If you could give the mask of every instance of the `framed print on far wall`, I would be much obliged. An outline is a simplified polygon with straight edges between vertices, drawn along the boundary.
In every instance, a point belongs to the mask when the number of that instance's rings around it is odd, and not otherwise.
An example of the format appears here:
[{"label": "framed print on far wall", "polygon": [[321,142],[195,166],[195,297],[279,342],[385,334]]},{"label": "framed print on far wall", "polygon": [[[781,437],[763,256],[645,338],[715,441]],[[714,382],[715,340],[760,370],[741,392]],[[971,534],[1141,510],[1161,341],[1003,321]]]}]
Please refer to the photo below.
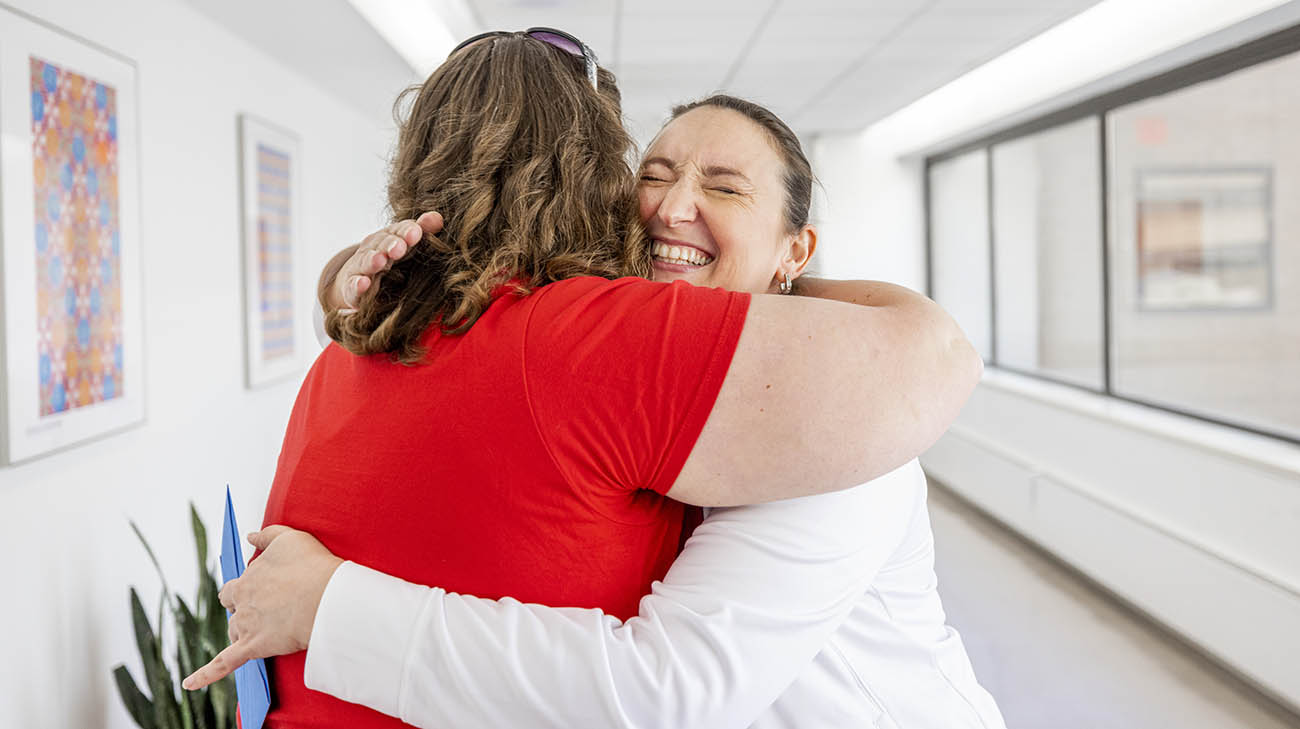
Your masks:
[{"label": "framed print on far wall", "polygon": [[2,266],[0,332],[3,345],[0,409],[3,413],[0,464],[23,461],[137,424],[144,420],[143,333],[141,298],[137,69],[132,62],[0,6],[0,196],[0,262]]},{"label": "framed print on far wall", "polygon": [[295,135],[248,115],[239,117],[242,195],[243,273],[245,327],[245,369],[247,386],[252,389],[300,372],[304,344],[298,322],[301,312],[298,269],[302,255],[298,243],[301,215],[300,143]]},{"label": "framed print on far wall", "polygon": [[1137,201],[1138,304],[1145,311],[1232,310],[1266,310],[1272,307],[1272,218],[1272,169],[1265,167],[1248,168],[1150,169],[1138,170]]}]

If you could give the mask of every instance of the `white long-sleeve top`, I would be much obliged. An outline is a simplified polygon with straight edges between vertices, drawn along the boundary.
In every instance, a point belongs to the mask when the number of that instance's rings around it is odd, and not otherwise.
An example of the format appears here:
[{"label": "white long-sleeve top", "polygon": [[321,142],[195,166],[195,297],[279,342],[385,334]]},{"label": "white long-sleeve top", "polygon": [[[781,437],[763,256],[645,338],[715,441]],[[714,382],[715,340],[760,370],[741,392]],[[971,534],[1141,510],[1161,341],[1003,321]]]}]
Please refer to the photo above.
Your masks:
[{"label": "white long-sleeve top", "polygon": [[639,615],[624,623],[597,610],[547,607],[507,599],[488,600],[408,583],[349,562],[339,567],[326,588],[310,639],[305,672],[306,686],[431,729],[521,727],[818,729],[824,727],[1005,728],[993,698],[978,684],[958,634],[947,626],[936,588],[924,476],[915,460],[884,477],[843,492],[750,506],[710,510],[666,575],[639,604]]}]

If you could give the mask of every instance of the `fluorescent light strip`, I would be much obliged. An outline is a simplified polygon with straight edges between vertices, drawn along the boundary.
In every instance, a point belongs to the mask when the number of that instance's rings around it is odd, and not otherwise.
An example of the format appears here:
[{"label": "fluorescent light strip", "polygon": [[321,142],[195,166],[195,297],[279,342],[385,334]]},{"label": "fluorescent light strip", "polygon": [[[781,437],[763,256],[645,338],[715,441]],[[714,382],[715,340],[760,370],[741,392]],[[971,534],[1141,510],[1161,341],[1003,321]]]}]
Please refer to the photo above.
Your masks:
[{"label": "fluorescent light strip", "polygon": [[422,78],[442,63],[456,44],[456,40],[447,24],[426,0],[348,0],[352,6],[393,48],[411,67]]},{"label": "fluorescent light strip", "polygon": [[867,127],[867,133],[890,140],[890,146],[908,155],[1046,100],[1069,89],[1076,88],[1283,4],[1286,0],[1105,0]]}]

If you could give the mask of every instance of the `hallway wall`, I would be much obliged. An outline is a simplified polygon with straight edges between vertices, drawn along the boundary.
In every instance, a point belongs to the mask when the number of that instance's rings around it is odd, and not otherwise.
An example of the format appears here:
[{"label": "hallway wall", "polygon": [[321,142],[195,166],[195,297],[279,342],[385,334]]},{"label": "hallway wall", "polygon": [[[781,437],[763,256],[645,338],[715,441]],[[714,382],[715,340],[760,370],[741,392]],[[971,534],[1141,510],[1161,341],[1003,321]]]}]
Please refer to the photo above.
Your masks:
[{"label": "hallway wall", "polygon": [[[1300,657],[1279,647],[1280,637],[1300,634],[1300,446],[989,368],[980,387],[952,430],[921,459],[927,470],[953,490],[1077,568],[1282,702],[1300,709]],[[924,156],[1006,126],[1300,22],[1300,3],[1197,0],[1183,12],[1161,16],[1159,2],[1104,2],[858,134],[823,136],[812,141],[814,165],[827,188],[820,205],[826,275],[877,278],[915,285],[925,267]]]},{"label": "hallway wall", "polygon": [[[179,1],[15,0],[14,8],[134,60],[138,69],[139,95],[143,290],[147,422],[128,431],[0,471],[0,545],[7,555],[0,615],[0,714],[3,725],[77,728],[133,726],[118,697],[109,670],[122,661],[142,676],[129,618],[127,588],[136,585],[150,613],[157,604],[159,581],[127,523],[133,518],[152,543],[175,590],[192,595],[196,579],[187,503],[192,499],[209,525],[214,560],[226,483],[231,486],[241,527],[257,528],[287,418],[302,374],[254,392],[244,388],[236,115],[247,112],[298,133],[301,139],[304,267],[297,288],[301,307],[312,301],[315,275],[328,255],[381,222],[385,159],[393,131],[387,115],[368,118]],[[315,353],[309,318],[302,319],[296,334],[310,345],[303,362],[303,373]]]}]

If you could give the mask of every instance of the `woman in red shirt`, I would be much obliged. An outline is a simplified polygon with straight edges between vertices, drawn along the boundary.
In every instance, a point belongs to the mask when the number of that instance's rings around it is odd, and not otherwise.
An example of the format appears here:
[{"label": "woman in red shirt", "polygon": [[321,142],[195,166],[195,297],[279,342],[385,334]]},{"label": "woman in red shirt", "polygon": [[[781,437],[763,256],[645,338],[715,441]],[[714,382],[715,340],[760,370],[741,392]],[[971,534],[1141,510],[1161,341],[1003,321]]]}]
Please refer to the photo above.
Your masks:
[{"label": "woman in red shirt", "polygon": [[[624,277],[649,274],[650,247],[637,217],[632,171],[612,78],[579,43],[567,49],[535,34],[500,34],[479,38],[459,49],[419,88],[402,127],[388,195],[394,219],[437,208],[446,219],[443,234],[396,263],[348,316],[329,315],[330,334],[346,347],[329,346],[308,374],[291,415],[265,519],[313,533],[333,553],[407,580],[479,595],[603,610],[624,619],[636,613],[636,601],[667,568],[680,542],[684,503],[729,506],[849,487],[891,470],[918,454],[945,429],[974,385],[979,362],[952,320],[921,296],[894,290],[871,306],[769,297]],[[301,652],[276,660],[273,669],[277,706],[267,720],[273,726],[387,726],[398,720],[303,688]],[[231,619],[233,646],[214,663],[217,671],[259,645],[240,645],[246,612]]]}]

